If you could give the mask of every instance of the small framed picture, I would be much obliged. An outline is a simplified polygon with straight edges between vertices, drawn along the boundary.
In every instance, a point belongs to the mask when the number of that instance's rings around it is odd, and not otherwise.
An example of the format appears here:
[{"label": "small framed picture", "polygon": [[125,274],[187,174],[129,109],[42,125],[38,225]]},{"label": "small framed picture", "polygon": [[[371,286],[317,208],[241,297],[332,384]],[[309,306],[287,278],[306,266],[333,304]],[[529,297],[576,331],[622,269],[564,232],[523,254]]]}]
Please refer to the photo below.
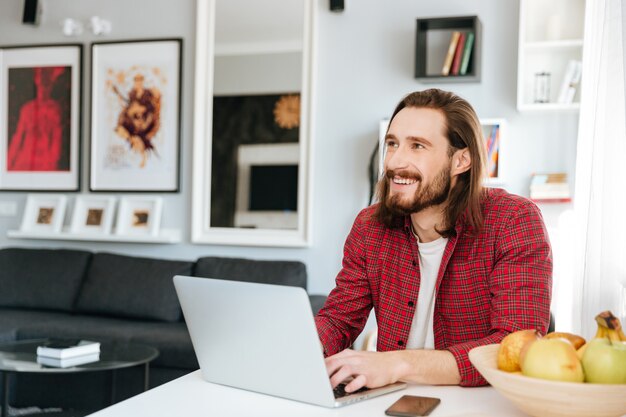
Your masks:
[{"label": "small framed picture", "polygon": [[487,173],[486,186],[497,186],[505,184],[503,172],[508,168],[506,164],[506,158],[504,164],[502,163],[503,151],[502,153],[503,144],[506,149],[506,120],[501,118],[495,118],[491,119],[481,119],[480,121],[484,137],[487,160]]},{"label": "small framed picture", "polygon": [[31,190],[52,191],[75,191],[79,189],[81,118],[82,45],[43,45],[37,46],[0,47],[0,189],[19,191]]},{"label": "small framed picture", "polygon": [[83,233],[108,234],[111,232],[113,220],[116,198],[103,196],[78,196],[75,204],[70,231],[73,233]]},{"label": "small framed picture", "polygon": [[91,128],[90,191],[156,192],[177,192],[179,187],[180,123],[180,102],[182,38],[115,42],[100,42],[92,44],[92,78],[91,99],[92,105]]},{"label": "small framed picture", "polygon": [[67,199],[65,195],[50,195],[44,194],[36,195],[32,194],[28,195],[21,226],[21,231],[36,232],[49,232],[56,233],[61,232],[64,220],[66,204]]},{"label": "small framed picture", "polygon": [[154,236],[158,235],[160,226],[163,199],[159,197],[121,197],[117,218],[116,235],[150,235]]}]

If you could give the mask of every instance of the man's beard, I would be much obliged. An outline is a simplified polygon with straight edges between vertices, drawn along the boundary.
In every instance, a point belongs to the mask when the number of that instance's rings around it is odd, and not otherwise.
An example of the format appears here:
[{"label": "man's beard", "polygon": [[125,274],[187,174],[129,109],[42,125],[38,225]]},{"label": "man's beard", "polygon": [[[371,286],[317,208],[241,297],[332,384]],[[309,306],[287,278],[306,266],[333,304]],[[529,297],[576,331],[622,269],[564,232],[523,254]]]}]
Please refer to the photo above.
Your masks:
[{"label": "man's beard", "polygon": [[[447,200],[451,187],[450,166],[445,166],[430,184],[425,185],[422,181],[422,177],[417,173],[409,173],[405,171],[387,171],[379,184],[381,188],[381,202],[386,208],[391,213],[395,216],[404,216],[419,212],[425,209],[443,204]],[[408,200],[401,194],[390,195],[390,183],[395,175],[403,177],[417,180],[417,189],[412,198]]]}]

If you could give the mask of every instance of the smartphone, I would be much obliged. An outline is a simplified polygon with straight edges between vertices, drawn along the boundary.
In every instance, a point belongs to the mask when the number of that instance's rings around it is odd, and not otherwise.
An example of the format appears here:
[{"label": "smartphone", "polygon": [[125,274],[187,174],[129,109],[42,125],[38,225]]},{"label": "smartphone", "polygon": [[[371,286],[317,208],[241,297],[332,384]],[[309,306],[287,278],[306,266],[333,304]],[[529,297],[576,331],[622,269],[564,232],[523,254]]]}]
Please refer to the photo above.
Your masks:
[{"label": "smartphone", "polygon": [[434,410],[441,401],[439,398],[428,397],[408,395],[404,395],[388,408],[385,412],[385,415],[403,417],[420,417],[429,415],[432,410]]}]

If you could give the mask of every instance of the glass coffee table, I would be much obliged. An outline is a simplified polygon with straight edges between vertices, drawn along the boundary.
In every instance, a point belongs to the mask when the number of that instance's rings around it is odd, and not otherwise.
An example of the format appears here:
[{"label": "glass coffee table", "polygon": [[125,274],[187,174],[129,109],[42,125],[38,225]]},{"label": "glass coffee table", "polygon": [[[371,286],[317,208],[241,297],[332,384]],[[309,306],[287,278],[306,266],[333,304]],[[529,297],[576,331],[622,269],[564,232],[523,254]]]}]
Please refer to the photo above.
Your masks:
[{"label": "glass coffee table", "polygon": [[115,397],[115,371],[119,369],[140,366],[144,366],[143,388],[145,392],[149,387],[149,364],[160,354],[156,348],[141,344],[121,342],[102,342],[100,348],[100,357],[99,361],[66,368],[50,367],[37,363],[37,347],[47,342],[50,339],[37,339],[12,342],[0,343],[0,371],[3,375],[2,417],[8,417],[9,378],[11,374],[23,373],[44,374],[71,374],[87,372],[106,371],[113,372],[111,380],[111,402]]}]

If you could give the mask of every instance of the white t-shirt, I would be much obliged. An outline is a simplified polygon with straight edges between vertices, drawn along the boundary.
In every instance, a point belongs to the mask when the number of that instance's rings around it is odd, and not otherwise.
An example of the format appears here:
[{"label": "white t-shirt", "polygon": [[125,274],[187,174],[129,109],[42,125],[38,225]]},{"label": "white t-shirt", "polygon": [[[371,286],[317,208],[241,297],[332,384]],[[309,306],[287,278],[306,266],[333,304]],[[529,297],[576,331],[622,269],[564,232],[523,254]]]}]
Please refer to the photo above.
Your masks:
[{"label": "white t-shirt", "polygon": [[438,239],[429,243],[418,242],[421,281],[415,313],[412,322],[407,344],[407,349],[434,349],[433,315],[436,295],[435,290],[437,278],[443,255],[448,239],[441,237]]}]

